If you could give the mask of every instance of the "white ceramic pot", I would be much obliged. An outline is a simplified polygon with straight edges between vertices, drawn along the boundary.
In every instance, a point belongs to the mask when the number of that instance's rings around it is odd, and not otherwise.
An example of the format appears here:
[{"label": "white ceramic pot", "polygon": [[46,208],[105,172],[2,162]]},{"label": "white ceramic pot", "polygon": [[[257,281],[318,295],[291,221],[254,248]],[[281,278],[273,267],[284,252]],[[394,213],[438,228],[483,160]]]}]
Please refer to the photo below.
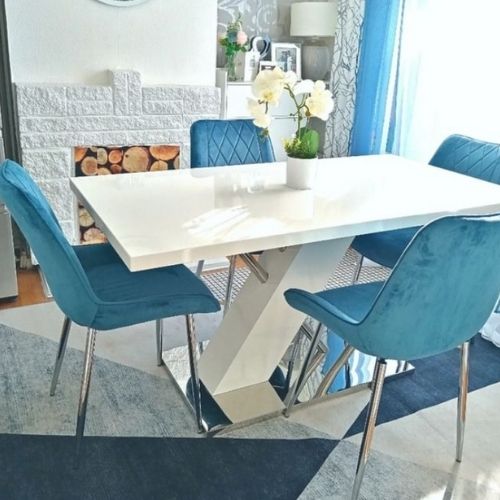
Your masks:
[{"label": "white ceramic pot", "polygon": [[317,164],[318,160],[317,158],[309,159],[304,159],[288,157],[287,160],[286,179],[286,183],[290,188],[304,190],[313,188],[317,172]]}]

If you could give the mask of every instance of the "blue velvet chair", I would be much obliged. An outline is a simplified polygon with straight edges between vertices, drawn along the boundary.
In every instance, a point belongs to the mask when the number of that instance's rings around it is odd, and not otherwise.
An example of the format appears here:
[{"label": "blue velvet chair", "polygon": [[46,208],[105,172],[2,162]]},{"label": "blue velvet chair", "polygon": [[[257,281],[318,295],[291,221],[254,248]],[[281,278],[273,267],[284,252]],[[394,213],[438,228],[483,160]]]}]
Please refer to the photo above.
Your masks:
[{"label": "blue velvet chair", "polygon": [[[256,127],[250,119],[237,119],[235,120],[200,120],[193,123],[190,133],[191,137],[191,168],[241,165],[274,162],[275,158],[274,152],[270,138],[261,136],[262,129]],[[231,298],[237,256],[231,256],[225,297],[224,312],[227,311]],[[249,253],[241,257],[257,275],[260,279],[265,273],[259,266],[258,262]],[[200,261],[198,265],[197,274],[201,274],[204,262]]]},{"label": "blue velvet chair", "polygon": [[52,210],[38,187],[22,167],[11,161],[5,161],[0,167],[0,197],[5,203],[38,259],[57,304],[66,316],[63,327],[51,387],[51,395],[54,394],[72,322],[88,327],[84,367],[78,411],[76,436],[78,449],[83,435],[97,330],[103,331],[155,320],[161,323],[162,318],[180,315],[186,316],[190,357],[191,379],[195,396],[195,406],[198,428],[202,430],[200,399],[200,388],[196,363],[196,342],[192,315],[196,313],[210,313],[220,310],[219,303],[202,281],[182,264],[143,272],[130,272],[110,245],[104,244],[89,246],[71,246],[64,236]]},{"label": "blue velvet chair", "polygon": [[[500,184],[500,144],[482,141],[460,135],[451,135],[443,141],[429,162],[431,165],[494,183]],[[363,256],[385,267],[393,268],[400,256],[419,228],[414,227],[399,230],[387,231],[359,236],[354,239],[352,246],[362,257],[356,269],[354,281],[358,279],[362,264]]]},{"label": "blue velvet chair", "polygon": [[462,457],[468,377],[468,342],[480,329],[495,306],[500,292],[500,266],[498,260],[498,249],[500,245],[500,215],[487,216],[452,216],[439,219],[422,228],[403,253],[387,281],[356,285],[314,293],[293,288],[285,292],[286,301],[293,307],[316,319],[346,342],[347,347],[327,376],[329,385],[354,349],[377,358],[368,413],[358,463],[352,498],[357,499],[373,435],[384,379],[386,359],[409,360],[436,355],[461,345],[461,368],[460,373],[456,460],[461,461]]}]

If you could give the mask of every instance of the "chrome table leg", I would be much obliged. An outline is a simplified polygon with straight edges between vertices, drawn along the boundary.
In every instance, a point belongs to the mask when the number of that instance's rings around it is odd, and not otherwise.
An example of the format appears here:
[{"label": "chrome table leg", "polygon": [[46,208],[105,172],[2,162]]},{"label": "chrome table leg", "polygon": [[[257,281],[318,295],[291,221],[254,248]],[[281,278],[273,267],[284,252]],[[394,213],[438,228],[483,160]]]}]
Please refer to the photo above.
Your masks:
[{"label": "chrome table leg", "polygon": [[205,261],[203,260],[199,260],[201,261],[198,261],[196,272],[195,274],[199,277],[200,277],[203,271],[204,263]]},{"label": "chrome table leg", "polygon": [[195,332],[193,315],[186,315],[186,323],[188,346],[192,393],[193,397],[193,404],[195,412],[197,428],[199,433],[201,433],[205,431],[202,418],[201,403],[201,392],[200,381],[198,371],[197,348],[198,344]]},{"label": "chrome table leg", "polygon": [[325,395],[341,369],[345,366],[355,349],[351,346],[347,345],[344,350],[336,361],[328,371],[319,385],[314,397],[315,398],[321,397]]},{"label": "chrome table leg", "polygon": [[91,379],[92,369],[94,358],[94,354],[96,335],[96,330],[89,328],[87,334],[87,339],[86,343],[84,367],[82,378],[79,402],[77,419],[76,438],[76,455],[78,460],[82,439],[84,434],[87,406]]},{"label": "chrome table leg", "polygon": [[469,367],[469,342],[465,342],[461,347],[461,361],[460,372],[457,417],[457,431],[456,454],[456,461],[461,463],[463,452],[464,436],[466,416],[466,411],[468,391]]},{"label": "chrome table leg", "polygon": [[163,331],[163,321],[162,319],[158,319],[157,321],[156,319],[156,340],[157,362],[157,366],[162,366],[163,362],[162,355]]},{"label": "chrome table leg", "polygon": [[56,388],[65,353],[72,323],[71,319],[65,317],[63,324],[58,350],[51,383],[50,390],[50,396],[54,396]]},{"label": "chrome table leg", "polygon": [[360,450],[358,460],[355,479],[351,499],[356,500],[359,498],[360,489],[373,438],[374,431],[382,392],[386,368],[386,363],[384,359],[377,359],[372,385],[372,390],[365,427]]},{"label": "chrome table leg", "polygon": [[361,255],[359,255],[357,260],[356,267],[354,272],[352,284],[356,284],[358,282],[362,268],[363,264],[364,257]]},{"label": "chrome table leg", "polygon": [[229,308],[232,296],[232,292],[235,272],[236,266],[236,262],[237,256],[230,256],[229,259],[229,263],[228,278],[227,282],[225,299],[223,311],[223,315],[225,315]]},{"label": "chrome table leg", "polygon": [[307,380],[308,369],[313,359],[319,343],[321,330],[323,325],[320,322],[311,341],[310,346],[298,377],[293,386],[288,393],[285,399],[285,406],[284,415],[289,416],[291,408],[295,403]]}]

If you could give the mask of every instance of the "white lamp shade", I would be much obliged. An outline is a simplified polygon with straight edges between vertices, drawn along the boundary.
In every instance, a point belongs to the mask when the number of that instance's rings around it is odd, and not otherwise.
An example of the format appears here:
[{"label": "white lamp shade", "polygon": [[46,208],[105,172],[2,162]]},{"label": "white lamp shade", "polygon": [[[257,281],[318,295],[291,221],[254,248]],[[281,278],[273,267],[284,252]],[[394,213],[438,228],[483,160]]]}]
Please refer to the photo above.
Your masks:
[{"label": "white lamp shade", "polygon": [[302,37],[332,37],[335,33],[337,21],[337,1],[324,1],[322,2],[300,2],[291,4],[291,20],[290,35]]}]

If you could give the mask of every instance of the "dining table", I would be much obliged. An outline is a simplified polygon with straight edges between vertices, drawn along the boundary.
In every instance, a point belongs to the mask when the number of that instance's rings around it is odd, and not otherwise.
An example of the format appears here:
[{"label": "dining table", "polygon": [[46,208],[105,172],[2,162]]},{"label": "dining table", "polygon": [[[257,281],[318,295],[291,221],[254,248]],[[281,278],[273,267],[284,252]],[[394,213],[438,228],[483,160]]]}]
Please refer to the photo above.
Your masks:
[{"label": "dining table", "polygon": [[259,264],[266,272],[266,279],[250,274],[199,359],[199,375],[204,386],[231,423],[241,423],[284,410],[284,403],[269,380],[280,363],[305,319],[303,314],[287,306],[283,293],[292,287],[315,291],[323,289],[356,235],[423,225],[439,217],[456,213],[477,214],[500,212],[500,186],[443,169],[389,154],[319,159],[314,189],[297,191],[286,186],[286,162],[247,165],[72,178],[71,187],[79,201],[89,212],[130,271],[137,272],[181,263],[190,265],[199,261],[260,251]]}]

